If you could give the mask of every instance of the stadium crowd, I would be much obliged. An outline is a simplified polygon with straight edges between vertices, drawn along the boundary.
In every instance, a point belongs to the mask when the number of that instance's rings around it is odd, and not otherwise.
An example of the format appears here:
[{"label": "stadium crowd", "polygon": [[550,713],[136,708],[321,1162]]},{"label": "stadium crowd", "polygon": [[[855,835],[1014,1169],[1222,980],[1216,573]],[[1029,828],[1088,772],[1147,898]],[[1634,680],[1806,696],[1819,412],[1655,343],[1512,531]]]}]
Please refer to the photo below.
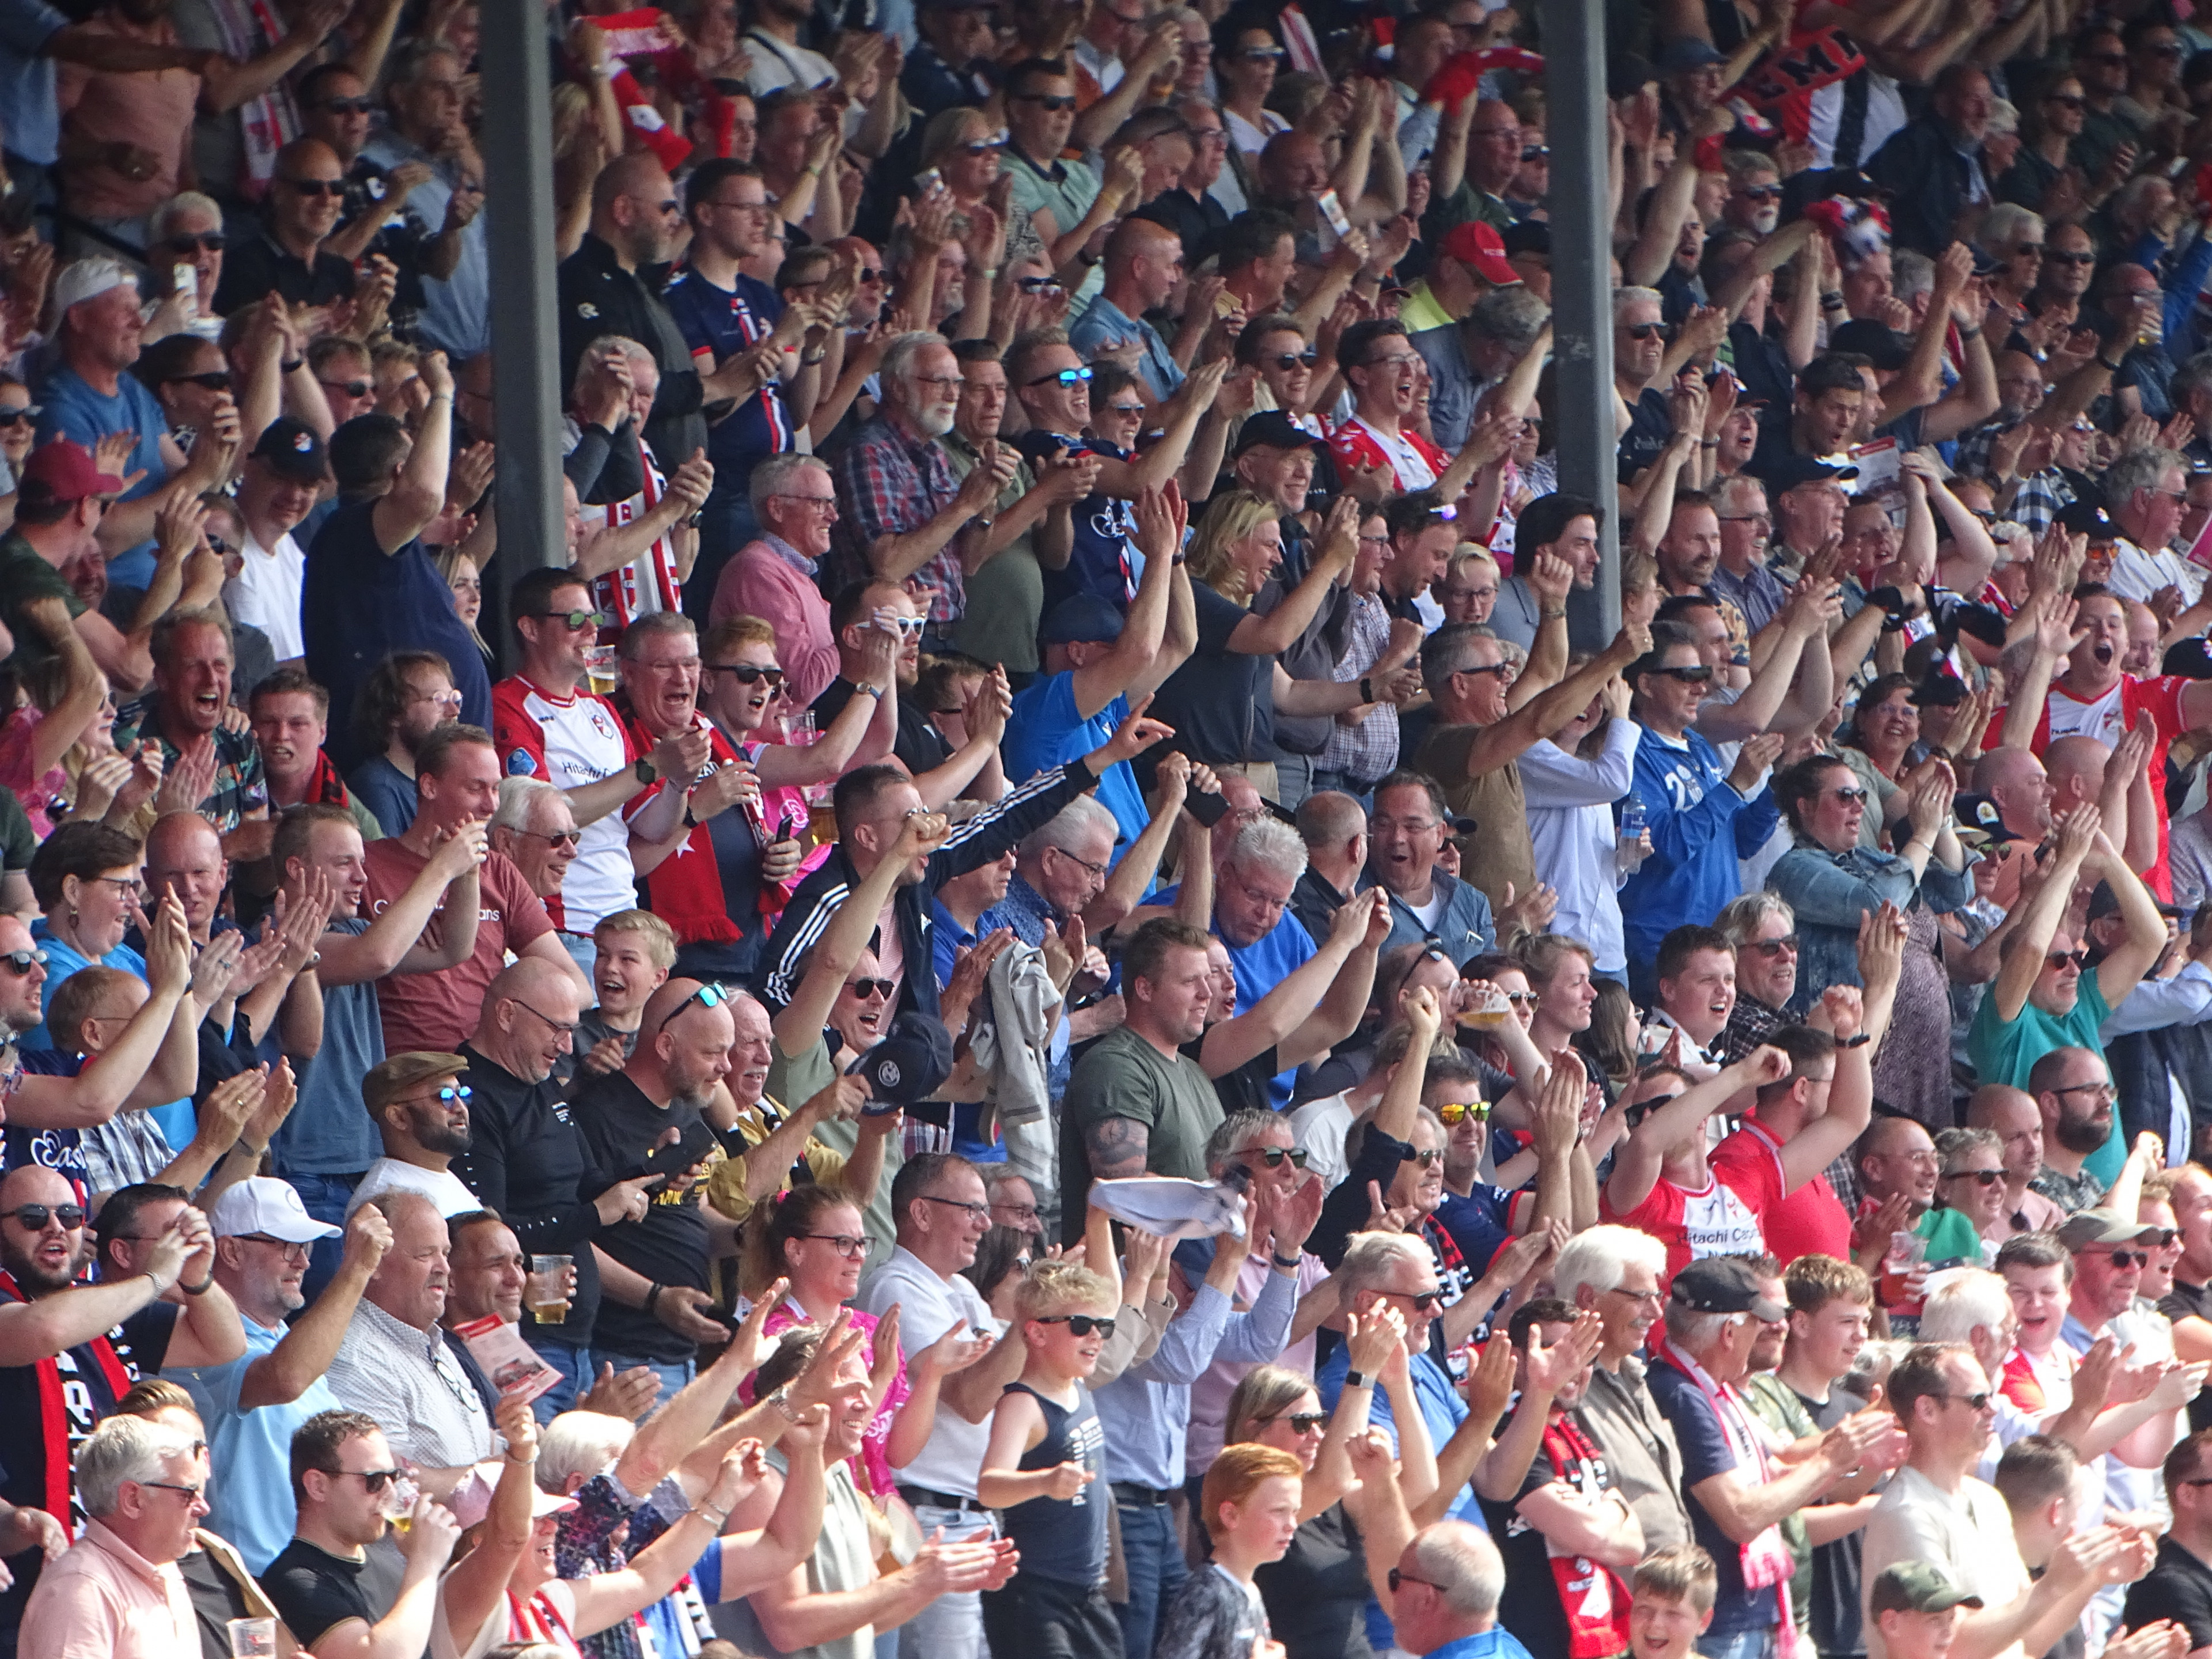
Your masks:
[{"label": "stadium crowd", "polygon": [[1630,0],[1605,7],[1615,468],[1594,496],[1561,490],[1542,7],[1479,0],[594,0],[548,6],[565,520],[559,547],[501,543],[488,230],[519,198],[477,148],[516,100],[480,80],[478,0],[0,0],[0,1659],[2208,1659],[2212,1624],[2212,32],[2183,0]]}]

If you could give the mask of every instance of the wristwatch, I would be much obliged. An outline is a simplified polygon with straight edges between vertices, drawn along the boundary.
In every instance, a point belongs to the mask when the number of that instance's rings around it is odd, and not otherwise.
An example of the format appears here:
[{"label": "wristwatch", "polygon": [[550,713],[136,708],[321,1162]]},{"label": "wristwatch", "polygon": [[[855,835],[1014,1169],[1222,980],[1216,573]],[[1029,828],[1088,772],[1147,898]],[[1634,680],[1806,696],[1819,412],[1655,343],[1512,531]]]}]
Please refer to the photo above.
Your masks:
[{"label": "wristwatch", "polygon": [[1347,1369],[1344,1380],[1344,1388],[1367,1388],[1372,1386],[1372,1380],[1361,1372]]},{"label": "wristwatch", "polygon": [[641,785],[649,787],[657,781],[659,775],[651,760],[645,757],[640,757],[635,764],[634,773]]}]

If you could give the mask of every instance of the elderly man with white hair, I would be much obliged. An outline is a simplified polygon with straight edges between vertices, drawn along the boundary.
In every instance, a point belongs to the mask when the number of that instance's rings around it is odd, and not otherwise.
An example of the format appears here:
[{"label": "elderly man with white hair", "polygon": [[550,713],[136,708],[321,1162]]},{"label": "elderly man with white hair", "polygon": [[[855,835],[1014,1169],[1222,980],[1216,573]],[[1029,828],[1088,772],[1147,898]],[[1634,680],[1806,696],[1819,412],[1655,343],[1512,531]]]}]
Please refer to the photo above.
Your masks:
[{"label": "elderly man with white hair", "polygon": [[133,1416],[118,1416],[104,1421],[80,1447],[76,1458],[76,1491],[88,1517],[82,1539],[44,1570],[27,1603],[16,1647],[21,1653],[65,1659],[97,1654],[104,1659],[173,1659],[200,1650],[196,1613],[177,1561],[192,1548],[194,1525],[205,1513],[206,1468],[194,1443],[182,1430]]},{"label": "elderly man with white hair", "polygon": [[[1225,945],[1235,975],[1237,1012],[1250,1009],[1318,951],[1314,939],[1287,907],[1309,862],[1306,848],[1299,832],[1275,817],[1263,816],[1244,827],[1216,873],[1194,861],[1174,901],[1179,915],[1211,915],[1211,931]],[[1289,1106],[1294,1073],[1279,1073],[1268,1086],[1269,1103],[1275,1110]],[[1200,909],[1201,888],[1212,886],[1211,907]]]},{"label": "elderly man with white hair", "polygon": [[510,775],[501,781],[498,805],[489,823],[490,849],[513,861],[535,895],[543,899],[558,897],[566,872],[576,857],[580,832],[568,799],[558,787],[541,779]]},{"label": "elderly man with white hair", "polygon": [[1605,1224],[1579,1233],[1561,1250],[1552,1271],[1555,1295],[1572,1306],[1600,1315],[1601,1344],[1581,1409],[1583,1420],[1643,1528],[1647,1550],[1664,1549],[1691,1541],[1692,1526],[1681,1493],[1682,1455],[1673,1428],[1653,1397],[1641,1351],[1659,1313],[1667,1249],[1656,1237],[1638,1229]]},{"label": "elderly man with white hair", "polygon": [[749,480],[750,500],[762,534],[732,554],[715,582],[707,617],[711,627],[738,614],[760,617],[774,628],[788,698],[794,706],[810,707],[840,672],[837,641],[817,576],[840,513],[829,465],[816,456],[791,453],[771,457],[754,467]]},{"label": "elderly man with white hair", "polygon": [[988,528],[999,494],[1013,477],[1020,458],[1012,446],[994,441],[982,448],[981,462],[957,483],[945,449],[934,441],[952,428],[963,379],[961,366],[941,334],[914,330],[893,338],[885,349],[880,372],[883,401],[877,415],[861,425],[836,464],[836,500],[850,514],[841,522],[837,544],[847,562],[846,574],[897,583],[918,576],[933,589],[927,628],[939,634],[964,614],[966,538]]}]

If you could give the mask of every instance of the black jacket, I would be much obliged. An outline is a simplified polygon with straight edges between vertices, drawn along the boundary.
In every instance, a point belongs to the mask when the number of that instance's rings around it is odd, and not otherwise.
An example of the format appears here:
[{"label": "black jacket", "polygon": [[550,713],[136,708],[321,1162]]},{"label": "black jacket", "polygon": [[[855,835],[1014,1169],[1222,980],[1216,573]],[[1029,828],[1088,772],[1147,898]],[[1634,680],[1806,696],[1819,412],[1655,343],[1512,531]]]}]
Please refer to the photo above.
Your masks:
[{"label": "black jacket", "polygon": [[653,353],[660,380],[644,436],[657,457],[687,458],[708,441],[701,380],[690,348],[658,295],[654,271],[623,270],[609,244],[587,232],[575,253],[561,262],[556,273],[562,385],[572,385],[583,354],[594,340],[613,334],[636,340]]}]

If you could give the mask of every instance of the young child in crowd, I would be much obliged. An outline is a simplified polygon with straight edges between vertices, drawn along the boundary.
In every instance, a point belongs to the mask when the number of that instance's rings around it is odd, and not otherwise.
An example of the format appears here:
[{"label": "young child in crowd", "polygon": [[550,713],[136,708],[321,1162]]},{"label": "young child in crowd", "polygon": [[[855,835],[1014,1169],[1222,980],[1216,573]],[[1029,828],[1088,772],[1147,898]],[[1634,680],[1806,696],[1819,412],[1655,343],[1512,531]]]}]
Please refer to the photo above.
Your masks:
[{"label": "young child in crowd", "polygon": [[1273,1639],[1261,1595],[1254,1582],[1256,1567],[1282,1559],[1297,1532],[1303,1498],[1304,1465],[1292,1453],[1254,1442],[1227,1446],[1206,1472],[1200,1500],[1214,1550],[1209,1567],[1191,1574],[1163,1615],[1152,1659],[1280,1659],[1282,1647]]},{"label": "young child in crowd", "polygon": [[582,1013],[574,1036],[575,1063],[585,1071],[603,1073],[622,1069],[635,1044],[647,1000],[668,978],[677,957],[677,939],[674,932],[662,918],[640,908],[608,914],[592,930],[596,955],[592,975],[598,1005]]},{"label": "young child in crowd", "polygon": [[1717,1571],[1710,1555],[1698,1545],[1686,1543],[1653,1553],[1637,1565],[1632,1574],[1630,1620],[1630,1653],[1632,1659],[1693,1659],[1698,1641],[1711,1624],[1717,1594]]}]

